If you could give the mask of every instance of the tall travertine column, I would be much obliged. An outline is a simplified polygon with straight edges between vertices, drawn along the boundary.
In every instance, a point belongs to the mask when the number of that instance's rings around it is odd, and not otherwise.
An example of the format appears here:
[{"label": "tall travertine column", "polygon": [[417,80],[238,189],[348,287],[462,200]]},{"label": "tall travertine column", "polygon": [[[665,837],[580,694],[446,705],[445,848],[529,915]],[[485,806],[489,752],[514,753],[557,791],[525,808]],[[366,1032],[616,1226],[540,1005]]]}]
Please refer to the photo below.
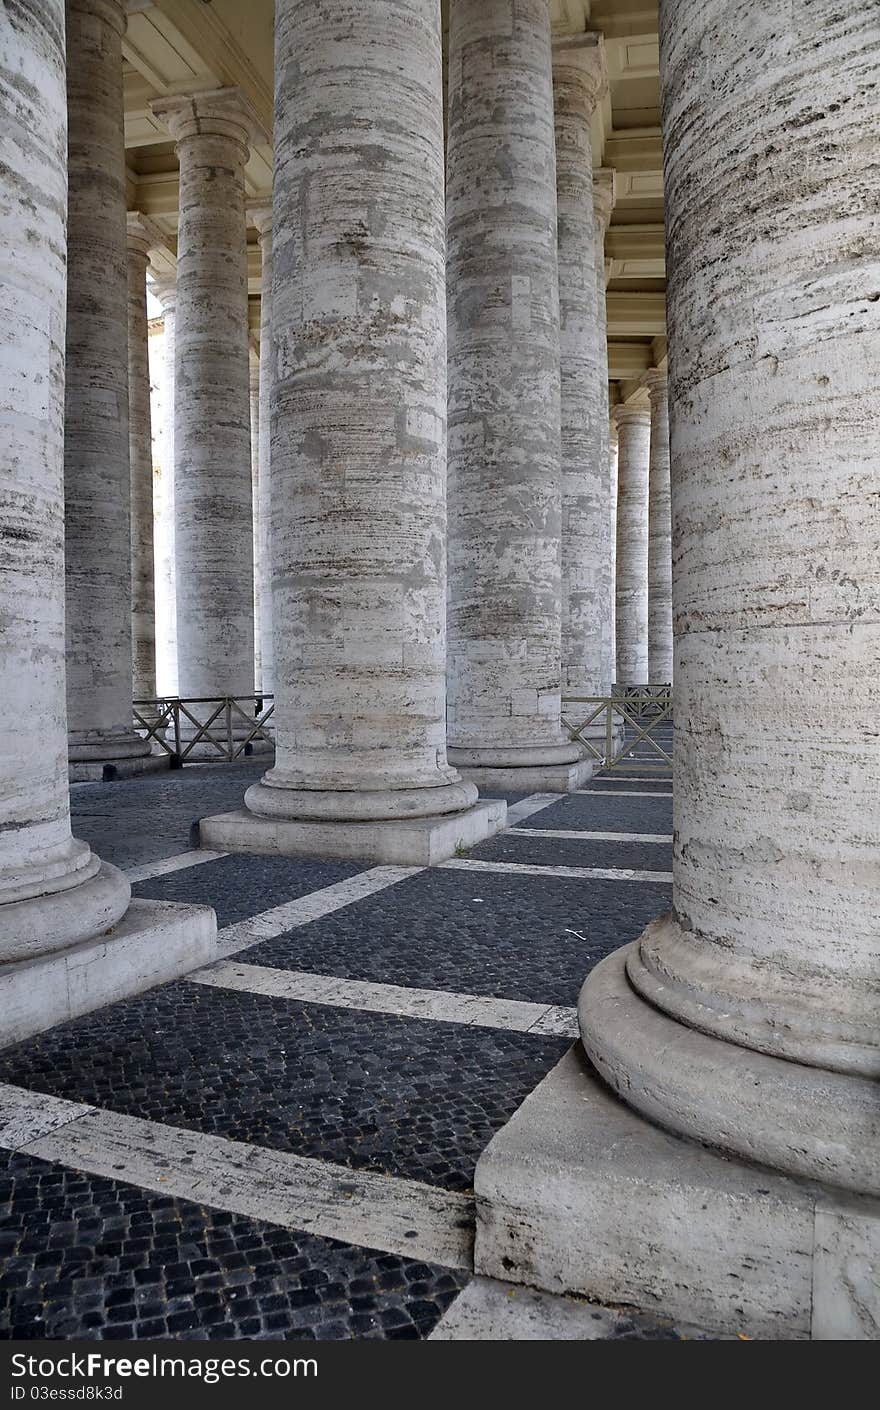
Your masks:
[{"label": "tall travertine column", "polygon": [[437,0],[375,0],[367,7],[341,7],[333,0],[283,0],[276,8],[276,73],[273,312],[275,373],[272,422],[272,530],[276,659],[276,765],[245,794],[247,811],[201,822],[205,845],[263,851],[323,849],[402,860],[450,855],[459,841],[486,834],[490,810],[447,764],[445,746],[445,357],[441,36]]},{"label": "tall travertine column", "polygon": [[252,514],[253,587],[254,634],[254,679],[256,692],[263,689],[263,677],[261,653],[261,580],[259,554],[260,545],[259,510],[259,465],[261,356],[252,345],[249,354],[249,384],[251,452]]},{"label": "tall travertine column", "polygon": [[[183,948],[198,965],[211,957],[216,927],[212,911],[183,907],[181,923],[165,904],[140,901],[128,908],[131,887],[121,872],[103,862],[71,834],[67,772],[67,728],[65,695],[64,448],[65,215],[67,178],[64,0],[44,0],[0,14],[0,92],[3,199],[0,203],[0,319],[15,335],[0,361],[0,667],[8,704],[0,767],[0,1047],[72,1016],[180,972]],[[145,926],[159,912],[159,924]]]},{"label": "tall travertine column", "polygon": [[648,679],[653,683],[668,683],[672,681],[673,663],[672,580],[669,426],[667,395],[667,373],[659,369],[651,369],[642,380],[649,392],[651,409],[649,484],[648,601]]},{"label": "tall travertine column", "polygon": [[163,695],[178,695],[176,577],[175,568],[174,425],[174,377],[176,309],[176,281],[154,280],[149,289],[163,309],[161,385],[162,424],[159,442],[159,464],[154,469],[153,494],[154,524],[154,551],[157,689]]},{"label": "tall travertine column", "polygon": [[131,514],[131,571],[133,696],[135,700],[152,699],[156,694],[156,641],[152,441],[146,289],[146,276],[150,250],[156,244],[156,233],[138,212],[129,212],[127,225],[128,245],[128,359]]},{"label": "tall travertine column", "polygon": [[265,201],[249,206],[249,217],[258,231],[261,254],[260,368],[259,401],[258,495],[255,513],[258,535],[255,569],[259,584],[259,620],[262,690],[267,693],[274,692],[274,652],[272,618],[271,499],[271,406],[274,359],[272,349],[272,202]]},{"label": "tall travertine column", "polygon": [[[600,452],[603,464],[611,468],[611,455],[609,421],[608,356],[606,290],[610,275],[610,262],[604,258],[604,240],[616,198],[616,177],[612,168],[600,168],[593,172],[593,203],[598,324],[597,337],[601,375]],[[608,548],[603,560],[601,628],[604,669],[603,676],[612,686],[616,681],[616,596],[617,464],[615,455],[613,481],[609,476],[605,483],[605,532]]]},{"label": "tall travertine column", "polygon": [[449,757],[483,784],[519,786],[507,776],[516,769],[523,786],[576,787],[578,748],[565,739],[560,722],[561,650],[561,524],[559,299],[557,261],[555,152],[549,7],[546,0],[453,0],[450,7],[447,190],[449,357]]},{"label": "tall travertine column", "polygon": [[617,544],[616,559],[616,644],[618,681],[625,686],[642,685],[648,681],[648,496],[651,415],[647,408],[622,404],[614,407],[613,414],[618,430]]},{"label": "tall travertine column", "polygon": [[612,414],[608,419],[609,497],[611,506],[610,527],[611,551],[610,560],[611,576],[610,641],[612,686],[618,681],[616,658],[616,583],[617,561],[616,536],[617,516],[619,442],[617,425]]},{"label": "tall travertine column", "polygon": [[[553,46],[553,89],[555,122],[560,326],[562,507],[561,554],[562,590],[562,683],[563,695],[608,694],[612,682],[608,637],[609,531],[607,454],[603,455],[604,429],[607,425],[607,353],[599,312],[596,233],[593,211],[593,175],[590,119],[606,85],[604,51],[598,35],[588,34],[556,40]],[[602,267],[602,247],[598,245],[598,265]]]},{"label": "tall travertine column", "polygon": [[[581,1005],[586,1047],[602,1074],[632,1104],[664,1126],[759,1163],[860,1191],[880,1194],[880,1005],[878,1001],[880,886],[880,756],[876,696],[880,667],[880,346],[878,250],[865,236],[880,201],[880,166],[866,162],[865,135],[880,124],[880,42],[875,9],[859,0],[818,0],[806,14],[782,0],[755,7],[721,0],[678,0],[661,6],[661,51],[668,245],[669,379],[676,573],[674,584],[676,771],[673,911],[650,926],[640,941],[592,972]],[[865,1238],[869,1221],[853,1220],[846,1238]]]},{"label": "tall travertine column", "polygon": [[244,168],[256,122],[239,90],[224,89],[190,96],[165,97],[152,103],[152,112],[167,125],[176,142],[180,171],[175,358],[175,554],[179,690],[184,697],[254,694],[254,629],[247,274]]},{"label": "tall travertine column", "polygon": [[91,767],[147,754],[150,748],[132,729],[131,541],[129,463],[127,267],[122,72],[122,38],[126,21],[125,0],[71,0],[67,7],[68,131],[68,280],[65,385],[65,519],[67,683],[72,776],[79,776]]}]

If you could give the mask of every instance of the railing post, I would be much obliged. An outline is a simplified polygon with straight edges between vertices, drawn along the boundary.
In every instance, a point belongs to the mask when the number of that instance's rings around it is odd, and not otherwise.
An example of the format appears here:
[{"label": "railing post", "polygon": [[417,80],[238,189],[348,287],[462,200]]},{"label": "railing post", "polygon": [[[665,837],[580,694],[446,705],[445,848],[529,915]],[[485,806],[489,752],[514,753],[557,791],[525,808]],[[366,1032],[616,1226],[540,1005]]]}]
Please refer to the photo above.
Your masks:
[{"label": "railing post", "polygon": [[606,724],[605,755],[606,767],[611,767],[613,762],[613,721],[614,707],[612,702],[613,699],[606,702]]},{"label": "railing post", "polygon": [[233,758],[232,712],[231,699],[227,697],[225,703],[226,724],[227,746],[227,760],[231,762]]}]

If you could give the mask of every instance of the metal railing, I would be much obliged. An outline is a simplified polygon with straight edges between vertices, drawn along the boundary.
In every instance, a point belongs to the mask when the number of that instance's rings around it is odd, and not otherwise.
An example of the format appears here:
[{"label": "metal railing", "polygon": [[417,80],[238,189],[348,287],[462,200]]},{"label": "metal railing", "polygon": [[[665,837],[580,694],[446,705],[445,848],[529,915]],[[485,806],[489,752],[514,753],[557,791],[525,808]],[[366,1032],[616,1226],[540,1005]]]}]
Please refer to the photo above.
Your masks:
[{"label": "metal railing", "polygon": [[651,684],[637,687],[615,687],[612,696],[567,696],[562,703],[562,723],[570,738],[585,748],[587,757],[593,757],[606,769],[623,771],[630,769],[664,772],[672,765],[671,743],[665,737],[672,726],[672,686]]},{"label": "metal railing", "polygon": [[263,741],[274,748],[274,697],[266,693],[247,696],[201,697],[194,698],[164,697],[148,700],[138,700],[133,703],[134,727],[147,739],[169,754],[175,763],[181,764],[188,760],[230,762],[253,754],[254,742]]}]

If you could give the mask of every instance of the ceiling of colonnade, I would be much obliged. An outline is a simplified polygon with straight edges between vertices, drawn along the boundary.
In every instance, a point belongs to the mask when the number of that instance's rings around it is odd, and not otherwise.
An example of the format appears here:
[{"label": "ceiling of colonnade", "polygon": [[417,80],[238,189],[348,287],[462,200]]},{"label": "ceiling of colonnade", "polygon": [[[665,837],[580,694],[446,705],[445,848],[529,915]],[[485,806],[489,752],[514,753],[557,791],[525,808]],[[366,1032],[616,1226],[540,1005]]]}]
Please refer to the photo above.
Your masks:
[{"label": "ceiling of colonnade", "polygon": [[[657,0],[550,0],[554,30],[562,34],[594,29],[604,34],[609,79],[608,94],[593,119],[594,164],[615,170],[617,198],[606,240],[606,259],[611,261],[608,294],[609,371],[616,398],[636,396],[640,375],[665,357],[665,297],[657,23]],[[125,42],[125,115],[129,206],[154,220],[160,244],[152,259],[158,272],[173,267],[176,246],[178,179],[173,144],[148,109],[151,100],[161,95],[229,85],[240,87],[251,101],[270,136],[272,121],[273,42],[274,0],[129,0],[129,22]],[[269,192],[272,150],[268,143],[254,148],[246,173],[249,196],[256,198]],[[250,322],[256,338],[259,327],[260,258],[254,230],[249,232]]]}]

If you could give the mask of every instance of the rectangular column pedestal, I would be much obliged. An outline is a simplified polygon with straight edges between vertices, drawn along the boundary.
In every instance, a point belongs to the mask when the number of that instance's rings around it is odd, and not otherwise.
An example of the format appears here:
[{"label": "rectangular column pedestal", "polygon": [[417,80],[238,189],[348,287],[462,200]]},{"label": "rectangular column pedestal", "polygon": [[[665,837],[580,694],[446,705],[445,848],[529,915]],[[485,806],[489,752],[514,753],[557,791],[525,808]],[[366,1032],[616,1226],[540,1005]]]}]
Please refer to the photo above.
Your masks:
[{"label": "rectangular column pedestal", "polygon": [[542,1082],[487,1147],[476,1168],[477,1222],[475,1272],[560,1293],[577,1293],[603,1302],[631,1304],[719,1331],[763,1339],[872,1339],[880,1336],[880,1203],[752,1166],[665,1133],[624,1105],[601,1084],[578,1042]]},{"label": "rectangular column pedestal", "polygon": [[303,822],[259,817],[244,809],[199,820],[200,846],[220,851],[275,855],[353,858],[405,865],[423,866],[437,863],[492,836],[506,824],[506,802],[489,798],[460,813],[415,819],[367,822]]},{"label": "rectangular column pedestal", "polygon": [[68,782],[73,783],[111,781],[139,776],[167,770],[170,766],[171,756],[164,752],[160,754],[110,761],[70,761],[68,765]]},{"label": "rectangular column pedestal", "polygon": [[458,773],[466,781],[474,783],[482,793],[496,791],[500,793],[523,792],[571,793],[582,787],[602,766],[601,759],[582,759],[569,765],[547,765],[524,767],[491,767],[457,766]]},{"label": "rectangular column pedestal", "polygon": [[216,959],[217,922],[215,912],[209,907],[133,899],[124,918],[109,932],[70,948],[25,961],[0,966],[0,1047],[6,1047],[67,1020],[183,975]]}]

